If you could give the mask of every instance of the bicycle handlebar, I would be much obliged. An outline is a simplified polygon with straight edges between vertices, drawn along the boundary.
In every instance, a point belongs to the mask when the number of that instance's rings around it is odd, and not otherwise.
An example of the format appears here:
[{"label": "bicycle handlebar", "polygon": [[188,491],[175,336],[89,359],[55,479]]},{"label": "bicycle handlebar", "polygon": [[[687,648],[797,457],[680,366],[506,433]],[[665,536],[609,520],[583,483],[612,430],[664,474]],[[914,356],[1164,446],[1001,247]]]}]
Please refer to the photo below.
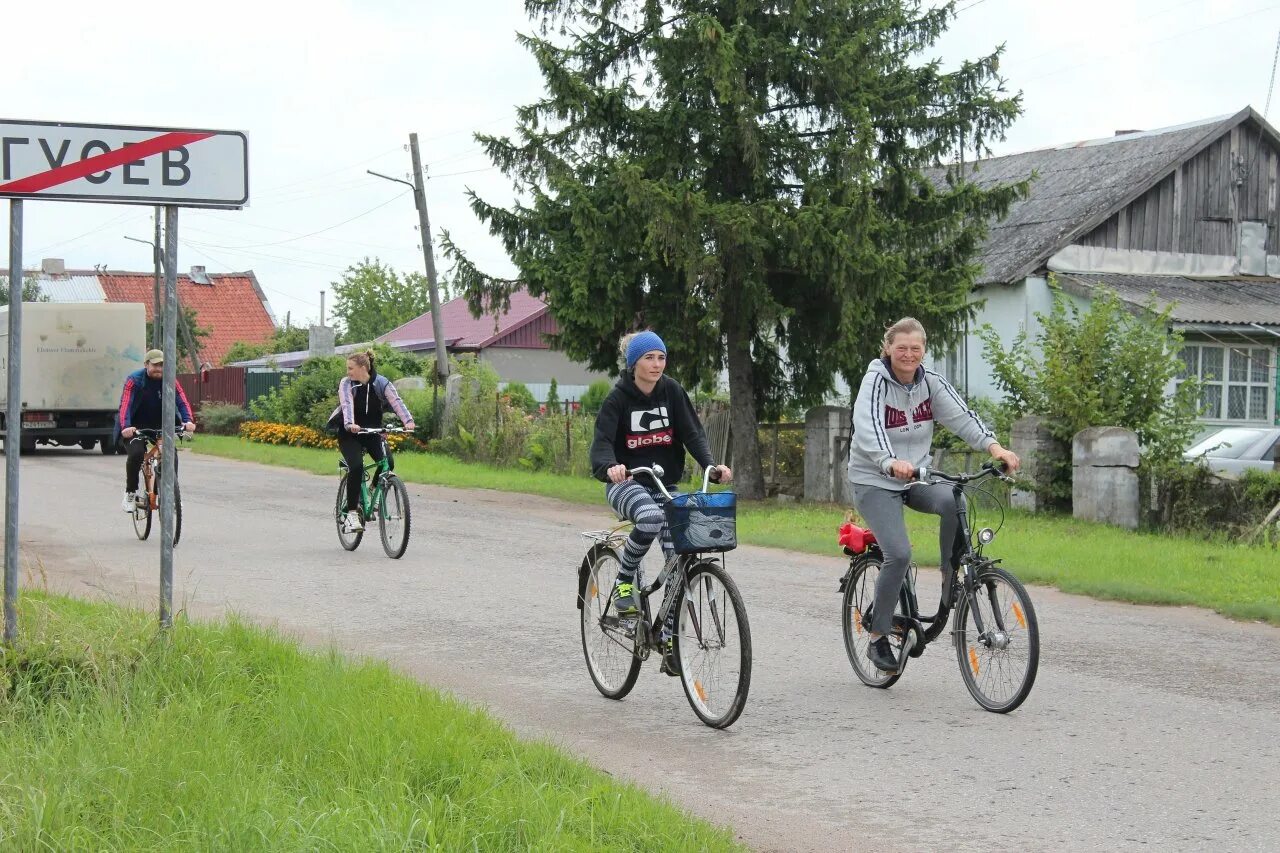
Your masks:
[{"label": "bicycle handlebar", "polygon": [[[134,427],[135,431],[135,435],[141,435],[148,438],[158,439],[163,436],[163,429],[140,428]],[[180,439],[191,439],[187,433],[185,427],[179,426],[175,428],[175,435]]]},{"label": "bicycle handlebar", "polygon": [[401,434],[408,431],[401,427],[384,427],[382,428],[361,428],[358,432],[352,433],[357,435],[372,434]]},{"label": "bicycle handlebar", "polygon": [[1014,478],[1005,473],[1005,467],[1004,463],[985,462],[978,473],[964,473],[953,475],[934,469],[923,467],[915,469],[914,474],[915,479],[908,485],[933,484],[941,481],[963,486],[969,483],[989,476],[993,476],[1007,483],[1014,483]]},{"label": "bicycle handlebar", "polygon": [[[661,465],[655,464],[650,467],[638,467],[627,469],[627,475],[633,477],[637,474],[648,474],[668,500],[673,498],[662,481],[662,477],[665,472]],[[710,482],[719,482],[718,467],[713,465],[706,468],[704,472],[704,479],[702,491],[706,492]],[[712,479],[713,472],[717,475]]]}]

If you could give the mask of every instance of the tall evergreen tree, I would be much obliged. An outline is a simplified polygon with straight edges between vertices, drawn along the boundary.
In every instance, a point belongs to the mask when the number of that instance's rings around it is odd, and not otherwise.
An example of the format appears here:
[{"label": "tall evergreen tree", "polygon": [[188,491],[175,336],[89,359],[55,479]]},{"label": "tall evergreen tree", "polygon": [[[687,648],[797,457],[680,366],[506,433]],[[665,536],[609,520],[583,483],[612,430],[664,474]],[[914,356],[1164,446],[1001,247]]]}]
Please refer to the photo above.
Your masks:
[{"label": "tall evergreen tree", "polygon": [[520,273],[517,281],[486,276],[445,236],[445,250],[455,262],[455,284],[476,313],[505,304],[518,285],[548,300],[559,323],[558,347],[598,369],[617,369],[616,338],[645,325],[660,331],[668,345],[673,373],[688,384],[709,381],[727,366],[736,475],[744,498],[764,495],[754,425],[789,403],[810,404],[830,391],[837,372],[856,382],[877,347],[885,324],[908,312],[922,319],[939,345],[954,341],[966,315],[975,253],[990,217],[1002,215],[1025,186],[979,186],[944,164],[983,154],[1019,114],[1019,98],[1006,94],[997,73],[1000,50],[949,71],[919,57],[945,30],[955,4],[931,10],[912,0],[525,0],[539,33],[520,37],[545,76],[545,97],[518,110],[518,139],[477,135],[495,164],[511,179],[519,201],[504,209],[471,194],[472,209],[501,240]]}]

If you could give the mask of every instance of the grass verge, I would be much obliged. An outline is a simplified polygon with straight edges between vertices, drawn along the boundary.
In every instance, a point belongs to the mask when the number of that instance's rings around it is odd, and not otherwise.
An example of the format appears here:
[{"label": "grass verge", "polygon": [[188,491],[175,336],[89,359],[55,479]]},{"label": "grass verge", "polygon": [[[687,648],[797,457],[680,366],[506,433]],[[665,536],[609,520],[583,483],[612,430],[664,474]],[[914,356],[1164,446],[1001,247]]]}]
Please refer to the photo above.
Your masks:
[{"label": "grass verge", "polygon": [[[1026,582],[1053,585],[1067,592],[1134,603],[1201,606],[1234,618],[1263,620],[1280,626],[1280,558],[1274,550],[1186,537],[1133,532],[1065,517],[1011,512],[990,552]],[[464,488],[484,488],[541,495],[584,504],[602,504],[602,488],[595,480],[464,463],[447,456],[405,453],[396,458],[397,472],[408,481]],[[745,543],[833,556],[833,578],[843,572],[843,560],[835,546],[836,529],[843,520],[844,508],[821,504],[761,503],[740,505],[738,516],[739,540]],[[327,474],[336,473],[337,455],[331,451],[254,444],[230,437],[199,436],[193,451]],[[907,512],[908,527],[920,564],[938,564],[937,519]],[[978,523],[995,522],[978,511]]]},{"label": "grass verge", "polygon": [[28,592],[22,595],[18,649],[0,652],[0,848],[9,850],[78,849],[460,850],[734,849],[732,837],[543,744],[524,743],[490,717],[377,664],[349,662],[335,654],[307,654],[292,643],[242,623],[177,624],[168,635],[158,636],[153,616],[126,609]]}]

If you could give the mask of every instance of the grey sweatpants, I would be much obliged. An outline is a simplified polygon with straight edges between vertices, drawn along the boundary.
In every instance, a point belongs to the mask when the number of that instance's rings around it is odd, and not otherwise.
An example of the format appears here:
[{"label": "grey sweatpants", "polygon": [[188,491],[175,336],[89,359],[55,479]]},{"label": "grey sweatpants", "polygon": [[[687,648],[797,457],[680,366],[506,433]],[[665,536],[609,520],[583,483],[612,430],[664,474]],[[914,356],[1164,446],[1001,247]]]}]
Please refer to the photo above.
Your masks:
[{"label": "grey sweatpants", "polygon": [[892,627],[892,616],[911,558],[911,549],[904,518],[904,504],[917,511],[940,516],[940,552],[944,566],[951,560],[958,524],[952,486],[942,483],[930,485],[914,485],[902,492],[873,486],[854,484],[854,505],[873,532],[884,556],[883,564],[876,584],[871,631],[876,634],[888,634]]}]

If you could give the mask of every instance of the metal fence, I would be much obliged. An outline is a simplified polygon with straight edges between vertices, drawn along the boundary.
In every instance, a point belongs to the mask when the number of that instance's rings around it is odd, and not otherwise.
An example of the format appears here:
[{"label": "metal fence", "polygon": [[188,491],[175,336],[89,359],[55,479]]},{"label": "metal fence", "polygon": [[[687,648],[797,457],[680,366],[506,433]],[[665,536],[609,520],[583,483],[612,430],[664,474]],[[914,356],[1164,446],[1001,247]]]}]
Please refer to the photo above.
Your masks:
[{"label": "metal fence", "polygon": [[281,385],[288,374],[281,371],[250,371],[241,367],[223,367],[206,370],[199,373],[180,373],[177,377],[187,395],[192,406],[198,409],[203,403],[228,403],[244,407],[251,401]]}]

